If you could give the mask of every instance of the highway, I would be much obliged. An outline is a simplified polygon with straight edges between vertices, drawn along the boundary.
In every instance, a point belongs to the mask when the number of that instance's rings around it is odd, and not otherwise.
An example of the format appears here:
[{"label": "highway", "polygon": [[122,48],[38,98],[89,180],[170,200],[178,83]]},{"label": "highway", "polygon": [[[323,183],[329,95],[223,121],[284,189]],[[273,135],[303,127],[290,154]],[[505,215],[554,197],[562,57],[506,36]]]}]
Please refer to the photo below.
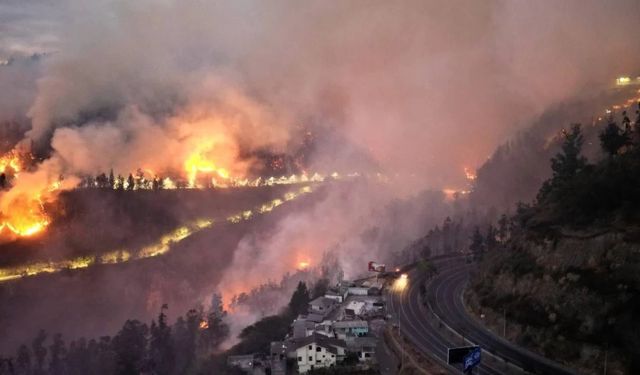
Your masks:
[{"label": "highway", "polygon": [[[483,348],[483,361],[478,370],[480,374],[508,374],[523,373],[518,367],[534,374],[565,375],[574,373],[547,359],[518,347],[496,336],[468,315],[462,301],[462,293],[467,282],[470,265],[465,264],[461,257],[435,261],[440,272],[427,286],[427,306],[423,305],[420,293],[420,284],[424,282],[424,276],[414,269],[409,274],[409,282],[403,290],[390,290],[387,297],[389,311],[397,319],[401,333],[411,340],[417,348],[434,358],[452,373],[461,373],[461,368],[447,365],[447,348],[456,346],[479,345]],[[491,358],[489,352],[516,366],[508,365],[503,361]],[[464,336],[464,341],[461,336],[450,333],[446,326]],[[439,321],[438,316],[444,324]]]}]

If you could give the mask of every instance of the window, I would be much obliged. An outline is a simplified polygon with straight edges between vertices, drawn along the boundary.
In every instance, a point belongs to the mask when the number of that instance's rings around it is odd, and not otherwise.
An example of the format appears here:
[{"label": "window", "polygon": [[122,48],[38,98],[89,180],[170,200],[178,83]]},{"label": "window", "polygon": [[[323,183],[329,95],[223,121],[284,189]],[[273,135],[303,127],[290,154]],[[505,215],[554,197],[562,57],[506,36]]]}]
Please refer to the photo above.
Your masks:
[{"label": "window", "polygon": [[316,347],[316,352],[321,352],[321,347]]},{"label": "window", "polygon": [[313,357],[311,356],[308,357],[309,361],[313,361]]},{"label": "window", "polygon": [[308,348],[310,350],[312,350],[312,345],[309,345]]},{"label": "window", "polygon": [[302,360],[302,357],[298,357],[298,362],[302,362],[303,358]]},{"label": "window", "polygon": [[371,354],[369,353],[365,353],[364,357],[365,355],[365,358],[370,358],[371,356]]}]

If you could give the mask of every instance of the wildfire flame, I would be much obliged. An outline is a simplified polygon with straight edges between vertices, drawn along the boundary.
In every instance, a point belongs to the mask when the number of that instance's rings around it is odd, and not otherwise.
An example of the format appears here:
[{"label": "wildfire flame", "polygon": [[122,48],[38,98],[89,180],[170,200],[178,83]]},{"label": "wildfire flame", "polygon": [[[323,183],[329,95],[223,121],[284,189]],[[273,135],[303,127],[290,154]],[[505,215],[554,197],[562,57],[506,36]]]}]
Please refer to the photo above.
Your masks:
[{"label": "wildfire flame", "polygon": [[[210,175],[216,175],[225,180],[229,179],[230,175],[227,169],[216,165],[213,161],[208,158],[207,155],[213,147],[211,143],[205,143],[188,157],[184,164],[185,170],[187,174],[189,185],[191,187],[196,187],[198,174],[203,173]],[[216,185],[217,181],[213,177],[212,180],[213,184]]]},{"label": "wildfire flame", "polygon": [[[8,233],[22,237],[32,236],[42,231],[50,222],[50,221],[44,210],[42,195],[56,190],[61,186],[58,182],[40,192],[24,191],[12,192],[0,208],[0,233]],[[21,172],[24,168],[20,155],[15,149],[0,157],[0,172],[2,175],[2,189],[10,183],[7,176],[12,174],[14,179],[18,179]],[[4,192],[3,195],[10,193]]]},{"label": "wildfire flame", "polygon": [[199,325],[200,330],[204,330],[209,328],[209,326],[208,321],[204,320],[201,320],[200,324]]},{"label": "wildfire flame", "polygon": [[[169,252],[172,246],[197,232],[213,226],[215,222],[215,218],[201,218],[178,228],[162,236],[154,243],[140,249],[136,252],[131,252],[127,250],[117,250],[97,256],[84,256],[73,259],[54,262],[42,262],[11,268],[0,268],[0,282],[17,279],[28,276],[33,276],[45,273],[55,273],[67,269],[79,269],[98,264],[114,264],[123,263],[133,260],[139,260],[159,256]],[[257,215],[253,213],[266,214],[270,212],[276,207],[284,203],[282,199],[274,199],[252,210],[246,210],[232,216],[238,221],[227,220],[233,223],[251,220]],[[295,198],[313,191],[309,186],[305,186],[293,192]]]}]

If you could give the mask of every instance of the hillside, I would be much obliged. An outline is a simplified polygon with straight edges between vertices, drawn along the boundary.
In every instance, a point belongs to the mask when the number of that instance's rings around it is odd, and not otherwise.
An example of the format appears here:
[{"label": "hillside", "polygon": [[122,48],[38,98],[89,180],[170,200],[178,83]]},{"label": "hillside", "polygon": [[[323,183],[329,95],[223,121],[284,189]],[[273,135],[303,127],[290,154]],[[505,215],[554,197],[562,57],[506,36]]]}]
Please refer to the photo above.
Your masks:
[{"label": "hillside", "polygon": [[[542,185],[533,203],[519,206],[515,215],[511,217],[510,238],[497,248],[484,254],[466,297],[468,305],[479,314],[484,314],[488,323],[498,324],[502,332],[503,314],[507,317],[508,338],[552,358],[579,369],[579,373],[602,373],[606,356],[609,373],[640,373],[640,278],[640,220],[640,120],[631,125],[630,120],[622,118],[618,124],[611,118],[599,129],[600,135],[595,139],[585,136],[577,125],[564,132],[561,150],[552,160],[552,176]],[[598,163],[591,164],[582,155],[582,145],[585,141],[600,144],[605,155]]]}]

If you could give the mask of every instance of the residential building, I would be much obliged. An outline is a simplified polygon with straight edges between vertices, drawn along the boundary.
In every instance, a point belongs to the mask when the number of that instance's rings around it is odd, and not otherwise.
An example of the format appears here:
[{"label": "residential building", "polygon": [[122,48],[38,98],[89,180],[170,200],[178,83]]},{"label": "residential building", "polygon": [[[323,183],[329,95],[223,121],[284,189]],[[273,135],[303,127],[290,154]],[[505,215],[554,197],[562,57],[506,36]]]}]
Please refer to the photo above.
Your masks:
[{"label": "residential building", "polygon": [[319,314],[325,316],[333,310],[337,306],[337,301],[333,299],[322,296],[315,299],[309,303],[309,312]]},{"label": "residential building", "polygon": [[375,358],[376,348],[379,341],[374,337],[351,337],[346,340],[347,346],[349,351],[357,354],[360,362],[375,362]]},{"label": "residential building", "polygon": [[350,301],[347,305],[344,310],[344,314],[345,318],[352,319],[353,319],[364,314],[365,310],[365,307],[366,303],[362,301],[358,301],[354,300],[355,301]]},{"label": "residential building", "polygon": [[348,294],[350,295],[363,296],[367,296],[369,292],[369,287],[363,286],[353,286],[348,288]]},{"label": "residential building", "polygon": [[311,335],[315,331],[316,323],[308,320],[305,318],[300,317],[294,321],[292,325],[293,338],[303,338]]},{"label": "residential building", "polygon": [[343,360],[345,355],[347,346],[345,341],[327,337],[322,335],[315,334],[313,335],[296,341],[295,345],[291,348],[295,350],[296,361],[299,373],[303,374],[310,370],[321,368],[332,367]]},{"label": "residential building", "polygon": [[369,325],[367,321],[361,320],[352,320],[350,321],[339,321],[333,323],[333,327],[336,337],[340,339],[344,339],[349,336],[366,336],[369,332]]},{"label": "residential building", "polygon": [[335,300],[339,303],[343,303],[346,298],[347,298],[348,294],[348,289],[347,287],[339,286],[340,287],[330,288],[325,294],[325,298],[330,298]]}]

